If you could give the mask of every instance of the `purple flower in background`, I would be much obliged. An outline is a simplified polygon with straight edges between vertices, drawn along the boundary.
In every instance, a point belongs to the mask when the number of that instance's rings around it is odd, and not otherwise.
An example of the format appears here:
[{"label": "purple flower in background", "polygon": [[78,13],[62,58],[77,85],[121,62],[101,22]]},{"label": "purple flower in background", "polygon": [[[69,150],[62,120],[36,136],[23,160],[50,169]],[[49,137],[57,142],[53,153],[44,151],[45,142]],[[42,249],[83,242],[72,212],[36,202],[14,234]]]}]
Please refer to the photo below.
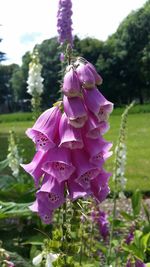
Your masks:
[{"label": "purple flower in background", "polygon": [[129,244],[133,241],[134,237],[134,228],[131,228],[129,233],[126,238],[125,242],[127,243],[125,244]]},{"label": "purple flower in background", "polygon": [[132,267],[131,260],[129,259],[126,264],[126,267]]},{"label": "purple flower in background", "polygon": [[135,267],[146,267],[146,265],[140,260],[136,260],[135,265]]},{"label": "purple flower in background", "polygon": [[60,57],[59,57],[61,62],[64,62],[65,58],[65,56],[63,52],[60,53]]},{"label": "purple flower in background", "polygon": [[143,264],[145,263],[138,259],[135,261],[135,264],[131,263],[131,259],[130,258],[127,262],[126,267],[134,267],[132,266],[137,267],[146,267],[146,264]]},{"label": "purple flower in background", "polygon": [[107,214],[103,211],[100,210],[98,216],[98,221],[99,229],[100,233],[104,240],[106,240],[109,234],[109,225],[108,218]]},{"label": "purple flower in background", "polygon": [[73,42],[72,29],[72,18],[71,20],[72,12],[72,4],[71,0],[59,0],[59,3],[57,17],[57,26],[58,36],[58,40],[61,45],[65,43],[66,42],[71,44],[71,46]]},{"label": "purple flower in background", "polygon": [[3,262],[7,264],[7,267],[15,267],[15,264],[12,262],[7,260],[3,260],[5,261]]}]

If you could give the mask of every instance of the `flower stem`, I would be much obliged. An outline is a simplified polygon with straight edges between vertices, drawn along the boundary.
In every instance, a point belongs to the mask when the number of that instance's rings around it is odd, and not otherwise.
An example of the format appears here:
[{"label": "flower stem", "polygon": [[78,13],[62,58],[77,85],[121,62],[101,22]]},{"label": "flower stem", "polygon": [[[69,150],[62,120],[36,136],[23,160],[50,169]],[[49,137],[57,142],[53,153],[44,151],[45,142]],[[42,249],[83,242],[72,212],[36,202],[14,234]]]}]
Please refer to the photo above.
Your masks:
[{"label": "flower stem", "polygon": [[65,203],[63,205],[62,220],[62,249],[65,267],[67,265],[67,261],[66,248],[66,236],[67,230],[66,223],[67,219],[66,216],[67,208],[67,204],[65,200]]}]

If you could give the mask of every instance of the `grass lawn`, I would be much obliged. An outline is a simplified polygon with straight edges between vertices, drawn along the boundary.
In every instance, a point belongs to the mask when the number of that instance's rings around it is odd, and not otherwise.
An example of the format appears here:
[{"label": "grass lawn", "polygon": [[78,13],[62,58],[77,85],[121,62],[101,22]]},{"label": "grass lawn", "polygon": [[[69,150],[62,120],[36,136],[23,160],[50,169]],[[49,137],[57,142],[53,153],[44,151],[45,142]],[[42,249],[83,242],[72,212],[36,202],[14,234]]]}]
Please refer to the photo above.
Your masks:
[{"label": "grass lawn", "polygon": [[[127,150],[127,155],[126,176],[128,180],[127,185],[127,189],[132,191],[139,187],[143,191],[150,191],[150,113],[133,113],[128,116],[128,127]],[[29,127],[33,124],[30,119],[31,117],[29,113],[26,121],[20,121],[19,117],[12,115],[16,118],[15,121],[9,120],[9,115],[1,115],[0,118],[0,160],[2,160],[6,157],[8,144],[7,139],[9,130],[14,129],[18,136],[20,141],[21,146],[25,152],[26,162],[29,162],[31,160],[34,153],[34,146],[32,142],[27,138],[24,132]],[[120,112],[116,111],[110,116],[110,121],[111,127],[109,131],[105,136],[107,140],[114,142],[113,151],[117,140],[120,122]],[[112,172],[113,168],[113,164],[114,156],[109,159],[107,166],[107,170]],[[4,123],[4,117],[8,119]]]}]

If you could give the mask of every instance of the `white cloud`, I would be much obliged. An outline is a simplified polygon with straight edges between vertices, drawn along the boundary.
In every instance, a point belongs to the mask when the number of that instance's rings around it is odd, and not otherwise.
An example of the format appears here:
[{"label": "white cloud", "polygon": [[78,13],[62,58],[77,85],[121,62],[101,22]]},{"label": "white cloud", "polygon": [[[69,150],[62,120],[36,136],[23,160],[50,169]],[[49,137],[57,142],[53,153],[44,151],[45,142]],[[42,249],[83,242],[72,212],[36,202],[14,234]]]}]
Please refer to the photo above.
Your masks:
[{"label": "white cloud", "polygon": [[[56,21],[56,17],[58,4],[58,0],[12,0],[14,1],[6,0],[1,0],[1,6],[0,15],[2,27],[0,27],[1,32],[0,35],[3,39],[0,50],[6,52],[7,56],[9,59],[6,63],[16,62],[17,63],[21,63],[21,58],[25,52],[32,49],[36,43],[41,43],[45,39],[47,39],[57,35]],[[111,34],[115,32],[120,22],[134,9],[141,7],[147,0],[94,0],[90,1],[84,0],[72,0],[73,4],[73,22],[74,34],[77,34],[81,37],[89,36],[104,40]],[[30,36],[30,41],[22,42],[22,37],[26,35]],[[32,32],[34,38],[31,40]]]}]

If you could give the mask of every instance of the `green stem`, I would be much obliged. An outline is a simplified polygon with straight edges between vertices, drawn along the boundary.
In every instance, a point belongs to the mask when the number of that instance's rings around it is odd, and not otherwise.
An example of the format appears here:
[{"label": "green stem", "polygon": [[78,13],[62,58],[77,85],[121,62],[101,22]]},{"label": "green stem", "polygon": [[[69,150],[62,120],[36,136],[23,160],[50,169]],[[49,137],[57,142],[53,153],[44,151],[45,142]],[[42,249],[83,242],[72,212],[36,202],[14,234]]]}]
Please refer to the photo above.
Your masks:
[{"label": "green stem", "polygon": [[67,265],[67,261],[66,248],[66,231],[67,233],[66,223],[67,219],[66,221],[67,217],[66,219],[67,204],[65,200],[65,203],[63,205],[63,210],[62,225],[62,250],[64,257],[64,262],[65,266]]},{"label": "green stem", "polygon": [[82,266],[82,262],[83,252],[83,228],[81,225],[81,244],[80,255],[79,262],[80,266]]},{"label": "green stem", "polygon": [[112,218],[112,222],[110,231],[110,235],[109,246],[107,258],[107,262],[108,266],[110,264],[110,260],[112,249],[112,242],[114,234],[114,222],[116,218],[116,214],[117,202],[117,180],[115,176],[115,184],[114,188],[113,201],[113,209]]}]

